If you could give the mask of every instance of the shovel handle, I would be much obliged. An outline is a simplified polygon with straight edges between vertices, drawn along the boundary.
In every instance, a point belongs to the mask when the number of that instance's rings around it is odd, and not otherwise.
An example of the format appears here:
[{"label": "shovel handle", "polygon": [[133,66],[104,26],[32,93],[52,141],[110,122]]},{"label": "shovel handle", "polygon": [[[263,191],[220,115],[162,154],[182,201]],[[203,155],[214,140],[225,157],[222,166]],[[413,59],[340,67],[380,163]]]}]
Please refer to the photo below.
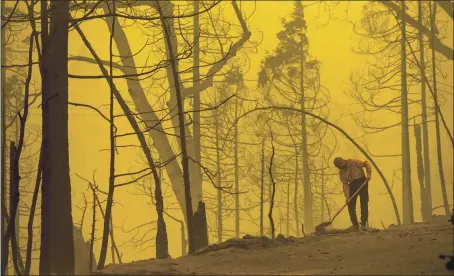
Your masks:
[{"label": "shovel handle", "polygon": [[352,198],[356,196],[361,190],[367,183],[368,183],[367,178],[361,185],[357,191],[351,196],[350,197],[349,199],[343,206],[333,217],[331,220],[331,222],[334,221],[334,220],[341,212],[350,202]]}]

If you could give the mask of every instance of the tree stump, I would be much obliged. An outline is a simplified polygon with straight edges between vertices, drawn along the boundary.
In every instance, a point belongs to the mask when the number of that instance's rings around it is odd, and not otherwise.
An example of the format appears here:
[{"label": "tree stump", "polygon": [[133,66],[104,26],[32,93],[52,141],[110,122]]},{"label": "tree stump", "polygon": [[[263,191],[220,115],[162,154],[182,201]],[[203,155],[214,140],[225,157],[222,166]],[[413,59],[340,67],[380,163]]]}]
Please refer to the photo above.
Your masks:
[{"label": "tree stump", "polygon": [[206,215],[205,204],[202,200],[198,202],[198,207],[193,217],[194,223],[195,248],[196,251],[207,246],[208,246],[208,237],[207,224]]}]

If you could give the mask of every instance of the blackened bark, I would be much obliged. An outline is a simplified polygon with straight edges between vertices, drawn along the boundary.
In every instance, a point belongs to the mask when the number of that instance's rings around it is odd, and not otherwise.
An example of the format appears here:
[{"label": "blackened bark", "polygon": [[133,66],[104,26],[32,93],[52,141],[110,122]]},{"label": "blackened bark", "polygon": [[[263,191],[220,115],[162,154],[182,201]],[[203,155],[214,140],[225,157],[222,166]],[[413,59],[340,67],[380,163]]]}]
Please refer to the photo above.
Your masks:
[{"label": "blackened bark", "polygon": [[112,28],[110,38],[110,56],[110,73],[108,79],[109,80],[110,94],[109,100],[110,100],[109,108],[110,118],[109,133],[110,143],[109,178],[109,186],[106,207],[105,215],[103,225],[103,231],[102,242],[99,260],[97,268],[102,269],[104,268],[107,251],[110,225],[114,192],[115,188],[115,143],[114,120],[113,110],[114,94],[114,88],[112,75],[113,75],[112,61],[113,57],[113,37],[115,33],[114,23],[115,19],[115,1],[112,1],[112,7],[108,9],[113,9],[109,12],[113,13]]},{"label": "blackened bark", "polygon": [[198,208],[194,214],[194,224],[195,246],[195,251],[196,251],[207,246],[208,246],[208,242],[207,221],[206,216],[205,203],[199,200],[198,204]]},{"label": "blackened bark", "polygon": [[16,147],[14,142],[10,142],[10,178],[9,201],[9,205],[10,209],[9,211],[10,217],[8,225],[8,235],[5,241],[7,244],[11,241],[11,252],[14,269],[16,274],[21,275],[22,272],[19,266],[18,259],[18,252],[16,232],[16,226],[15,222],[19,200],[19,178],[17,164],[18,164],[16,152]]},{"label": "blackened bark", "polygon": [[28,226],[27,248],[26,255],[26,261],[25,266],[24,275],[29,275],[31,267],[31,263],[33,239],[33,225],[38,196],[41,183],[42,173],[42,157],[43,153],[42,146],[41,144],[40,155],[38,165],[37,175],[35,185],[29,217]]},{"label": "blackened bark", "polygon": [[274,240],[275,237],[275,227],[273,218],[272,214],[274,205],[274,200],[276,188],[275,182],[273,176],[272,170],[273,166],[273,161],[275,153],[275,149],[273,143],[272,146],[272,154],[270,160],[270,162],[269,173],[272,186],[272,192],[270,202],[270,209],[268,215],[270,221],[271,229],[271,235]]},{"label": "blackened bark", "polygon": [[95,235],[96,219],[96,193],[94,189],[92,189],[93,195],[93,204],[92,209],[93,207],[92,214],[92,220],[91,239],[90,243],[89,260],[89,273],[91,273],[93,269],[93,262],[94,256],[93,251]]},{"label": "blackened bark", "polygon": [[163,26],[165,39],[172,69],[173,76],[173,80],[175,84],[175,89],[178,112],[179,130],[180,140],[182,155],[183,179],[184,180],[186,213],[188,233],[189,254],[195,253],[194,240],[194,228],[192,203],[189,169],[189,163],[185,132],[184,108],[182,95],[181,94],[177,68],[176,64],[175,55],[173,51],[174,47],[171,42],[168,22],[162,18],[163,14],[159,1],[155,1],[156,6],[161,18],[161,23]]},{"label": "blackened bark", "polygon": [[[6,233],[7,222],[6,217],[6,198],[5,194],[6,180],[6,146],[6,115],[5,108],[6,92],[5,88],[6,78],[6,68],[2,67],[6,64],[6,44],[4,47],[2,44],[1,55],[1,85],[2,89],[1,94],[1,156],[1,197],[0,201],[1,207],[1,216],[2,231],[1,233],[3,239]],[[6,241],[2,239],[2,260],[1,271],[2,275],[5,275],[7,264],[8,253],[5,256],[5,246],[7,251],[8,246]],[[1,40],[3,45],[5,39],[5,28],[1,28]],[[5,11],[5,1],[1,1],[1,5],[2,17],[3,19],[3,11]]]},{"label": "blackened bark", "polygon": [[421,209],[422,221],[426,221],[428,220],[426,208],[427,208],[426,194],[424,182],[425,178],[424,177],[424,169],[422,153],[421,130],[421,129],[420,125],[416,124],[414,124],[414,130],[416,145],[417,167],[417,173],[420,186]]},{"label": "blackened bark", "polygon": [[41,28],[42,48],[42,58],[41,62],[42,72],[42,110],[43,124],[42,129],[43,151],[43,167],[41,231],[40,274],[45,275],[55,274],[60,275],[74,275],[74,258],[73,229],[71,209],[71,191],[69,169],[68,129],[68,35],[69,1],[52,0],[49,11],[50,27],[48,31],[47,8],[47,0],[42,0],[41,9],[42,24]]},{"label": "blackened bark", "polygon": [[260,188],[261,186],[260,193],[260,236],[262,237],[264,233],[264,172],[265,174],[264,167],[264,146],[265,140],[264,138],[262,142],[261,159],[261,181]]},{"label": "blackened bark", "polygon": [[[449,214],[448,198],[447,196],[446,185],[444,174],[443,162],[442,155],[440,132],[440,121],[439,114],[437,111],[435,114],[436,137],[437,149],[437,157],[439,174],[442,191],[443,203],[445,212],[445,216]],[[433,46],[434,40],[436,36],[435,34],[436,22],[436,14],[437,2],[433,0],[433,9],[431,5],[430,11],[431,23],[431,33],[432,55],[432,64],[433,86],[433,94],[434,102],[438,104],[438,95],[436,73],[436,60],[435,51]]]}]

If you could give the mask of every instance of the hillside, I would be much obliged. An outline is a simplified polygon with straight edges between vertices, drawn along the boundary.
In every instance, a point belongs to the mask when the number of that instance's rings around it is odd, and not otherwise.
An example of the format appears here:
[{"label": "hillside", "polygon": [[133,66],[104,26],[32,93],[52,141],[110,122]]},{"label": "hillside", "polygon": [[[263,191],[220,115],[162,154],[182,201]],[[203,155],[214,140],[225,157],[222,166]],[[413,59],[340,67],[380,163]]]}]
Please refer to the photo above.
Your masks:
[{"label": "hillside", "polygon": [[101,272],[96,273],[103,275],[126,274],[158,274],[162,275],[201,274],[230,274],[234,275],[245,274],[263,275],[268,274],[293,275],[325,275],[329,274],[342,275],[440,275],[453,275],[453,271],[449,271],[444,267],[447,261],[439,258],[440,255],[452,255],[453,247],[453,228],[446,217],[435,217],[430,224],[419,223],[414,225],[402,227],[392,227],[386,230],[351,233],[330,230],[336,234],[314,235],[303,238],[286,238],[280,237],[273,241],[265,237],[260,238],[247,236],[240,240],[231,239],[219,245],[212,245],[198,252],[192,256],[186,256],[171,260],[144,260],[126,264],[110,264]]}]

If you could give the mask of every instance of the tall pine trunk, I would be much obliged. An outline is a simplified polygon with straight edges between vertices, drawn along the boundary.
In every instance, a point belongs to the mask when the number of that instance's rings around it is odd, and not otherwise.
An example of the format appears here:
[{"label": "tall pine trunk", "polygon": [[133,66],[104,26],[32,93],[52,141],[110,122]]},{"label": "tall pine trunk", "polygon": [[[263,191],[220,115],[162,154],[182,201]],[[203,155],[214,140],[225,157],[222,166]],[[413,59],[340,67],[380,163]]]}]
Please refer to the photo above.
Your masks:
[{"label": "tall pine trunk", "polygon": [[[193,133],[194,153],[194,157],[197,162],[201,163],[201,145],[200,122],[200,93],[199,89],[200,77],[200,62],[199,58],[200,52],[199,36],[200,38],[199,10],[199,0],[194,0],[194,24],[193,28],[194,30],[193,69],[193,79],[194,97],[193,110],[194,108],[193,117],[194,117],[193,124]],[[194,178],[192,185],[202,186],[202,179],[201,168],[197,163],[193,171]],[[203,190],[201,189],[200,201],[202,200]]]},{"label": "tall pine trunk", "polygon": [[275,199],[276,186],[273,175],[273,162],[275,153],[275,149],[272,141],[272,152],[270,160],[269,170],[270,180],[270,186],[272,186],[272,192],[270,196],[270,207],[269,211],[268,216],[270,223],[271,238],[274,239],[275,237],[275,227],[273,217],[274,197]]},{"label": "tall pine trunk", "polygon": [[264,149],[265,139],[262,140],[261,157],[261,170],[260,189],[260,237],[262,237],[264,233],[264,172],[265,174],[264,167]]},{"label": "tall pine trunk", "polygon": [[184,121],[184,100],[181,94],[180,85],[178,75],[178,70],[176,62],[176,52],[174,52],[176,45],[172,45],[170,29],[170,25],[168,21],[163,18],[164,13],[161,8],[159,1],[155,1],[156,5],[161,18],[161,23],[164,31],[165,41],[170,59],[171,69],[173,77],[173,82],[175,85],[176,103],[178,111],[179,133],[181,152],[182,150],[182,162],[184,186],[185,200],[186,220],[187,222],[189,254],[194,253],[195,249],[194,229],[193,220],[193,212],[190,181],[188,152],[187,148],[185,130],[186,132]]},{"label": "tall pine trunk", "polygon": [[[2,43],[1,56],[1,90],[1,123],[1,172],[0,170],[1,178],[1,211],[2,237],[4,237],[6,233],[6,227],[7,223],[6,216],[6,198],[5,194],[6,190],[6,149],[7,151],[6,142],[6,114],[5,110],[6,94],[5,86],[6,82],[6,68],[2,67],[6,64],[6,43],[4,46],[3,44],[5,40],[5,28],[1,28],[1,39]],[[8,246],[6,242],[2,242],[2,268],[1,272],[5,273],[6,266],[7,262],[5,258],[7,258],[7,253],[5,253],[5,248],[7,251]],[[5,10],[5,1],[1,1],[1,6],[2,18],[4,17],[3,13]],[[2,25],[4,24],[2,19]]]},{"label": "tall pine trunk", "polygon": [[306,117],[305,110],[305,100],[304,77],[304,61],[305,57],[303,49],[303,36],[301,36],[301,73],[300,78],[301,100],[301,128],[302,150],[302,156],[303,168],[302,173],[303,177],[304,205],[304,220],[305,232],[311,232],[313,229],[313,220],[312,207],[310,178],[309,159],[307,145]]},{"label": "tall pine trunk", "polygon": [[[215,109],[215,131],[216,139],[215,137],[216,143],[216,177],[218,189],[217,190],[217,212],[218,234],[218,243],[222,243],[222,233],[223,229],[222,220],[222,191],[219,187],[221,186],[220,165],[220,158],[219,137],[219,128],[218,115],[218,111],[219,110]],[[216,89],[215,91],[215,105],[217,104]]]},{"label": "tall pine trunk", "polygon": [[109,49],[110,68],[109,73],[109,85],[110,89],[109,100],[109,108],[110,120],[109,129],[110,151],[109,174],[109,184],[106,207],[105,211],[105,215],[103,223],[103,231],[101,248],[99,260],[97,267],[99,269],[103,269],[104,267],[107,254],[109,234],[112,212],[113,199],[115,187],[115,143],[114,120],[114,93],[113,70],[112,66],[113,52],[113,42],[115,31],[115,1],[113,1],[109,9],[113,15],[111,26]]},{"label": "tall pine trunk", "polygon": [[423,222],[428,220],[427,215],[427,210],[426,203],[427,205],[424,183],[424,170],[422,152],[421,131],[421,129],[420,125],[415,123],[413,126],[414,130],[416,145],[417,167],[417,172],[418,178],[420,185],[421,209],[421,214]]},{"label": "tall pine trunk", "polygon": [[288,181],[287,184],[287,203],[286,210],[287,208],[286,217],[286,236],[288,237],[290,233],[290,199],[290,181]]},{"label": "tall pine trunk", "polygon": [[[438,166],[440,181],[442,192],[443,202],[445,213],[445,215],[449,215],[449,209],[444,172],[443,166],[442,151],[441,147],[440,126],[440,122],[439,113],[435,112],[436,139],[437,147],[437,156]],[[431,38],[430,42],[432,43],[432,66],[433,84],[434,102],[438,103],[437,87],[436,70],[436,57],[433,43],[436,35],[435,33],[436,25],[436,12],[437,2],[433,0],[433,7],[430,8],[431,26]]]},{"label": "tall pine trunk", "polygon": [[74,260],[73,228],[71,206],[71,192],[69,168],[68,131],[68,35],[69,1],[62,1],[52,0],[49,11],[50,26],[48,26],[48,19],[47,0],[42,0],[41,5],[41,12],[42,22],[41,30],[42,52],[42,109],[43,171],[41,221],[41,246],[39,271],[41,275],[49,275],[53,273],[59,275],[73,275],[75,271]]},{"label": "tall pine trunk", "polygon": [[298,181],[299,171],[298,154],[298,150],[299,149],[295,148],[295,181],[294,198],[294,202],[295,218],[296,236],[299,237],[299,228],[300,230],[299,223],[298,204]]},{"label": "tall pine trunk", "polygon": [[235,106],[234,123],[235,121],[234,130],[234,166],[235,188],[235,237],[239,239],[240,229],[240,224],[239,201],[239,172],[238,149],[238,126],[237,122],[238,114],[238,97],[235,97]]},{"label": "tall pine trunk", "polygon": [[[429,148],[428,125],[427,106],[426,97],[426,84],[424,80],[425,69],[425,65],[424,46],[422,28],[420,28],[419,31],[420,58],[421,70],[421,82],[422,124],[423,151],[424,163],[423,162],[424,171],[424,196],[425,200],[423,214],[423,221],[427,221],[431,217],[432,209],[432,199],[431,184],[430,163]],[[423,25],[423,20],[422,1],[418,1],[418,21],[421,26]]]},{"label": "tall pine trunk", "polygon": [[405,7],[405,1],[402,1],[401,14],[402,29],[401,40],[401,111],[402,133],[402,187],[403,191],[402,195],[403,209],[403,224],[409,224],[414,222],[413,216],[411,176],[410,158],[409,139],[408,110],[408,97],[406,73],[406,36]]},{"label": "tall pine trunk", "polygon": [[324,169],[322,169],[321,172],[321,197],[320,201],[321,207],[320,213],[321,211],[320,217],[321,222],[324,222],[324,215],[325,211],[324,209],[325,205],[324,202],[325,196],[324,179]]}]

